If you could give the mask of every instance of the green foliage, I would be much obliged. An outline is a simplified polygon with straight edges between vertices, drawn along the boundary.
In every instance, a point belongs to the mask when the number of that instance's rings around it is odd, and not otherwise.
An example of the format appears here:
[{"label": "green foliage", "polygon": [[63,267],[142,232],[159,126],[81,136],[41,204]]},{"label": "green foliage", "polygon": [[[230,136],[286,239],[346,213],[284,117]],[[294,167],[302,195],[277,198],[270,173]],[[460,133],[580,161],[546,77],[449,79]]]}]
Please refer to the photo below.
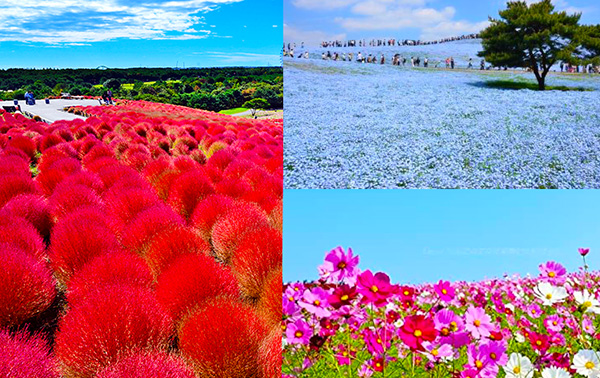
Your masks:
[{"label": "green foliage", "polygon": [[[535,90],[539,90],[539,87],[537,83],[524,81],[500,80],[495,80],[491,81],[487,81],[485,84],[486,86],[491,88],[508,89],[517,90],[524,89]],[[593,89],[582,87],[553,86],[546,86],[546,90],[573,91],[593,91]]]},{"label": "green foliage", "polygon": [[252,115],[253,116],[255,116],[257,110],[263,110],[268,108],[269,107],[269,103],[266,99],[262,98],[252,98],[254,99],[248,101],[243,104],[243,107],[251,109]]},{"label": "green foliage", "polygon": [[499,12],[500,19],[490,19],[491,25],[481,33],[483,49],[479,55],[495,66],[530,68],[534,73],[538,82],[539,89],[545,89],[545,78],[551,66],[559,60],[567,60],[573,57],[575,47],[573,42],[579,31],[579,21],[581,14],[569,15],[565,12],[555,12],[551,0],[544,0],[529,5],[524,1],[508,2],[508,8]]},{"label": "green foliage", "polygon": [[119,89],[121,85],[120,81],[116,79],[112,78],[107,80],[103,83],[103,87],[110,89],[114,91]]}]

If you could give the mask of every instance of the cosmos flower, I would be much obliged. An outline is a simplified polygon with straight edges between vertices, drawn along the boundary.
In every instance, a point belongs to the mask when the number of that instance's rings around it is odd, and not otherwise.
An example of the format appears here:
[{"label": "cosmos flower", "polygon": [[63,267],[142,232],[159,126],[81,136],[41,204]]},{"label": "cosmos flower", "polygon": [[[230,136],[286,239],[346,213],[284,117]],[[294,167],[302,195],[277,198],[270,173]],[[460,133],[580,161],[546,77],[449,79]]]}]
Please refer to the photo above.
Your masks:
[{"label": "cosmos flower", "polygon": [[529,358],[518,353],[511,353],[511,354],[507,363],[503,368],[503,369],[506,374],[507,378],[532,378],[534,374],[534,368]]},{"label": "cosmos flower", "polygon": [[547,282],[541,282],[534,288],[534,292],[537,297],[541,299],[544,305],[551,306],[555,303],[562,302],[568,295],[566,289],[562,287],[553,286],[553,285]]},{"label": "cosmos flower", "polygon": [[330,283],[342,282],[343,281],[351,285],[355,284],[356,277],[359,272],[357,267],[359,262],[359,256],[354,256],[351,248],[345,253],[342,247],[337,247],[329,252],[326,256],[323,264],[319,268],[321,277],[326,278],[326,281]]},{"label": "cosmos flower", "polygon": [[399,334],[402,341],[412,350],[423,350],[423,342],[428,341],[430,342],[436,339],[437,333],[435,329],[433,320],[429,319],[422,315],[412,315],[404,318],[404,323],[399,330]]},{"label": "cosmos flower", "polygon": [[578,248],[578,251],[581,256],[585,256],[589,253],[590,249],[588,248]]},{"label": "cosmos flower", "polygon": [[566,369],[552,366],[553,367],[548,367],[543,369],[541,374],[542,378],[569,378],[573,377],[571,375]]},{"label": "cosmos flower", "polygon": [[286,339],[288,343],[293,344],[299,344],[308,345],[309,341],[313,334],[311,327],[303,320],[297,320],[297,321],[288,325],[286,329]]},{"label": "cosmos flower", "polygon": [[328,305],[327,300],[329,295],[323,288],[317,287],[312,290],[306,289],[301,300],[299,302],[299,306],[305,309],[309,312],[319,317],[327,317],[331,315],[331,312],[327,309]]},{"label": "cosmos flower", "polygon": [[573,359],[573,363],[571,366],[572,369],[576,370],[577,373],[590,378],[596,378],[600,376],[600,361],[597,352],[589,349],[585,349],[577,352]]},{"label": "cosmos flower", "polygon": [[567,272],[565,268],[560,264],[554,261],[549,261],[539,266],[540,272],[541,277],[551,283],[556,284],[562,284],[565,280],[565,276]]},{"label": "cosmos flower", "polygon": [[440,299],[441,300],[445,302],[449,302],[453,300],[455,295],[455,291],[450,282],[440,280],[434,287],[435,292],[439,295]]},{"label": "cosmos flower", "polygon": [[363,303],[372,303],[380,307],[385,305],[395,291],[394,285],[391,285],[389,276],[385,273],[379,272],[374,275],[370,270],[366,270],[358,276],[358,292],[363,295]]},{"label": "cosmos flower", "polygon": [[600,302],[596,299],[594,295],[589,293],[589,292],[585,290],[583,291],[577,291],[573,293],[575,302],[583,308],[585,312],[590,312],[600,314]]},{"label": "cosmos flower", "polygon": [[495,328],[493,326],[491,323],[491,318],[486,314],[484,309],[478,307],[470,306],[467,310],[465,314],[465,327],[467,331],[471,333],[471,335],[474,339],[478,339],[489,336],[491,331]]}]

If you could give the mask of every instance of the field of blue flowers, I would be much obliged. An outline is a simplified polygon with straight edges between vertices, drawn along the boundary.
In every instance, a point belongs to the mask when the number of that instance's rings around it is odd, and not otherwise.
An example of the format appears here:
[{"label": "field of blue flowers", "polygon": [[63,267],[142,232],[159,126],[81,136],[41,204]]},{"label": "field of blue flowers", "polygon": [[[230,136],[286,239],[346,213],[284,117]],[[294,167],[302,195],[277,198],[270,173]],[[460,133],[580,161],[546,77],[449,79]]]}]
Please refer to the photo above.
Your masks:
[{"label": "field of blue flowers", "polygon": [[600,188],[600,76],[549,74],[548,84],[591,88],[595,91],[543,91],[496,89],[485,86],[485,82],[491,80],[534,80],[532,74],[491,71],[454,72],[445,70],[403,68],[394,66],[285,58],[284,63],[284,111],[285,115],[284,176],[286,188]]}]

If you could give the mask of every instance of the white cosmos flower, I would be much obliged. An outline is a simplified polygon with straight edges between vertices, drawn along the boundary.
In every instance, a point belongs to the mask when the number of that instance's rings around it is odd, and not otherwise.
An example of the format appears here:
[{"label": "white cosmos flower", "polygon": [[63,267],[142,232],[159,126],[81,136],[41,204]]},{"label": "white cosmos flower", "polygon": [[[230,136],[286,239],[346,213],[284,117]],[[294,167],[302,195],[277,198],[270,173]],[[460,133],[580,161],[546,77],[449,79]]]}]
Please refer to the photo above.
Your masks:
[{"label": "white cosmos flower", "polygon": [[532,378],[534,373],[534,369],[532,363],[528,358],[517,353],[511,353],[509,360],[505,366],[502,366],[507,378]]},{"label": "white cosmos flower", "polygon": [[600,361],[596,352],[592,350],[581,350],[573,357],[573,363],[571,367],[577,371],[577,373],[585,376],[589,378],[596,378],[600,377]]},{"label": "white cosmos flower", "polygon": [[547,282],[540,282],[534,290],[535,295],[542,300],[543,304],[550,306],[555,303],[562,302],[568,295],[566,290],[562,287],[557,287]]},{"label": "white cosmos flower", "polygon": [[580,292],[574,292],[574,298],[576,303],[581,306],[585,307],[585,312],[592,312],[600,315],[600,302],[591,294],[585,290]]},{"label": "white cosmos flower", "polygon": [[514,336],[516,341],[519,343],[521,343],[525,342],[525,338],[522,334],[517,332]]},{"label": "white cosmos flower", "polygon": [[570,378],[572,377],[570,373],[565,369],[564,368],[552,367],[548,367],[543,370],[541,374],[542,378]]}]

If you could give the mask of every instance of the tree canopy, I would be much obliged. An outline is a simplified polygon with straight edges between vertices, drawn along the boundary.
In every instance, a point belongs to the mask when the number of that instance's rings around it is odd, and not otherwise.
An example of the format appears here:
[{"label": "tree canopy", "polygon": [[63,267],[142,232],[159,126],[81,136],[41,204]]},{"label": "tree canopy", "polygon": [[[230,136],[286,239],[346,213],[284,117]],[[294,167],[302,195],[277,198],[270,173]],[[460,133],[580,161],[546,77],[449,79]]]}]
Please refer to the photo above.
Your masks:
[{"label": "tree canopy", "polygon": [[570,15],[563,11],[556,12],[550,0],[544,0],[529,5],[524,1],[518,1],[508,2],[507,9],[499,11],[500,19],[490,18],[491,25],[481,33],[483,49],[479,55],[495,66],[529,68],[535,74],[540,91],[545,89],[545,79],[551,67],[559,60],[569,61],[576,58],[580,50],[577,45],[579,36],[583,39],[579,23],[581,13]]}]

